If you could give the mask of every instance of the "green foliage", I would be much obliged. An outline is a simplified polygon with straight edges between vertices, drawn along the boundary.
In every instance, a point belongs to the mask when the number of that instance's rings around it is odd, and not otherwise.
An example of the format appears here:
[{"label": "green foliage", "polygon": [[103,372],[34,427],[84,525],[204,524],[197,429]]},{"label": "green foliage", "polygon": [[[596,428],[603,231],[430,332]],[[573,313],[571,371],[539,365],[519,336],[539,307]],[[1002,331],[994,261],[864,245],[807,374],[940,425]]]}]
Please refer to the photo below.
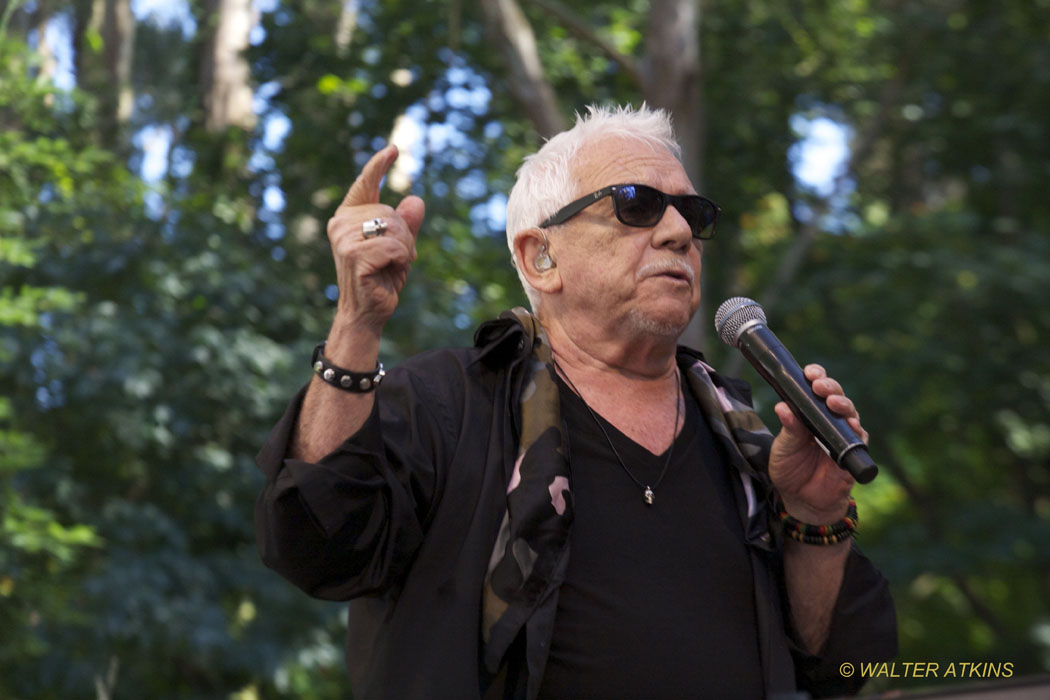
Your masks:
[{"label": "green foliage", "polygon": [[[978,215],[943,212],[894,218],[875,235],[829,240],[816,257],[784,323],[785,333],[848,378],[875,442],[873,447],[890,487],[872,494],[873,521],[866,547],[899,586],[903,645],[911,657],[946,662],[972,657],[1013,662],[1024,672],[1041,668],[1043,652],[1031,644],[1038,624],[1046,617],[1045,575],[1050,563],[1044,543],[1050,534],[1050,482],[1045,469],[1050,453],[1045,435],[1050,428],[1050,366],[1037,348],[1050,337],[1050,316],[1035,300],[1050,294],[1045,227],[1002,240],[986,231]],[[858,497],[866,505],[866,489]]]},{"label": "green foliage", "polygon": [[252,546],[251,506],[260,481],[251,459],[276,405],[302,377],[289,372],[288,353],[261,333],[296,321],[296,299],[271,288],[277,263],[254,218],[258,205],[244,172],[245,148],[235,135],[217,140],[194,127],[185,131],[184,142],[200,148],[205,171],[158,185],[171,218],[146,211],[147,188],[113,153],[95,145],[93,101],[57,91],[32,76],[24,46],[8,40],[0,63],[12,69],[0,86],[4,169],[0,173],[0,222],[4,223],[0,263],[0,395],[6,396],[0,421],[0,503],[4,511],[0,555],[3,651],[0,655],[0,697],[66,698],[87,696],[97,686],[141,697],[222,697],[259,679],[269,689],[273,675],[259,676],[258,668],[276,668],[292,645],[331,615],[264,573]]},{"label": "green foliage", "polygon": [[[0,64],[12,66],[12,74],[0,82],[0,122],[10,127],[0,134],[0,367],[27,367],[24,339],[40,333],[46,322],[72,314],[78,307],[82,297],[59,285],[32,284],[32,274],[41,263],[53,225],[67,218],[76,205],[68,201],[74,197],[73,176],[92,172],[102,154],[89,148],[82,151],[57,132],[54,114],[38,108],[52,93],[26,78],[26,51],[19,43],[0,41]],[[57,583],[63,576],[75,576],[87,549],[103,545],[95,529],[65,514],[49,499],[25,492],[21,478],[43,469],[49,460],[48,444],[31,426],[32,411],[24,397],[12,391],[7,370],[0,383],[0,449],[0,610],[0,677],[0,695],[13,695],[13,675],[27,660],[44,657],[50,646],[38,633],[44,618],[65,624],[77,616],[66,607],[75,589]]]}]

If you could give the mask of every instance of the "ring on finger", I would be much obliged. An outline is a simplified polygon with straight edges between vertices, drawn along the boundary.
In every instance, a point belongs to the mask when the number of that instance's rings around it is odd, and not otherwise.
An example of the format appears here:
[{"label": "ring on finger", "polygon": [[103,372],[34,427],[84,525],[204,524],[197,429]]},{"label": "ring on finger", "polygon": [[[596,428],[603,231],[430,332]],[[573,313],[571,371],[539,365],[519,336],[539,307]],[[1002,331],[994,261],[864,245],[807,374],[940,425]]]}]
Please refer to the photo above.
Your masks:
[{"label": "ring on finger", "polygon": [[377,218],[366,221],[362,224],[362,230],[364,238],[369,239],[377,236],[381,236],[384,234],[388,227],[387,223],[381,218]]}]

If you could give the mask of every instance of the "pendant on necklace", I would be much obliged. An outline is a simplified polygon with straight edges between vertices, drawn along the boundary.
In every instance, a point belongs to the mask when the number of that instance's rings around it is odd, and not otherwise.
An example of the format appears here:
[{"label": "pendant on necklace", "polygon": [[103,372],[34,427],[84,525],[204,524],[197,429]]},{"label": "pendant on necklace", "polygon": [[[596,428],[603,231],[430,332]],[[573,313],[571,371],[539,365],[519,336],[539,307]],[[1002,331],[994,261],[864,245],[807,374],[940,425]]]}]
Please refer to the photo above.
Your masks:
[{"label": "pendant on necklace", "polygon": [[648,486],[646,486],[643,496],[645,501],[647,505],[652,505],[654,501],[654,493],[652,489]]}]

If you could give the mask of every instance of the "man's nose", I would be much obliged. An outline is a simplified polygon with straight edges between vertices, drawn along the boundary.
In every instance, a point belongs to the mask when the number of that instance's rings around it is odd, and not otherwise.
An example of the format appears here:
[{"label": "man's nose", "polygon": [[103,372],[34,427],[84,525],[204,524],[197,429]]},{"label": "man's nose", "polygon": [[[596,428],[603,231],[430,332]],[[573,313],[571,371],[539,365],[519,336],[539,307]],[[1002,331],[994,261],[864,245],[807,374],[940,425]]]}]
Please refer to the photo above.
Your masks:
[{"label": "man's nose", "polygon": [[687,248],[692,242],[692,233],[690,225],[674,205],[668,204],[663,215],[654,230],[653,243],[654,247],[670,247],[677,250]]}]

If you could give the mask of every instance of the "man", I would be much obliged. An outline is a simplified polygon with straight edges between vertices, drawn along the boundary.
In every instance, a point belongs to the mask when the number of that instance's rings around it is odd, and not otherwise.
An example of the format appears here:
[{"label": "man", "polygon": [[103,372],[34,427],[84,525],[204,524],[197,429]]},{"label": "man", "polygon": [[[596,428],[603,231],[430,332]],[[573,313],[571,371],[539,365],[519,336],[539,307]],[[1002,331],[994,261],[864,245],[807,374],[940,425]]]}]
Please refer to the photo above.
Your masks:
[{"label": "man", "polygon": [[[379,203],[379,183],[398,154],[389,146],[370,160],[328,225],[341,295],[331,331],[314,356],[317,377],[297,396],[258,458],[268,480],[255,513],[263,561],[313,596],[350,602],[347,660],[355,697],[762,698],[806,690],[820,695],[854,691],[861,683],[840,673],[840,663],[890,658],[896,651],[895,617],[885,581],[850,542],[857,518],[849,497],[853,481],[821,449],[784,403],[774,409],[783,426],[775,440],[749,408],[746,384],[716,375],[699,354],[675,344],[699,304],[702,242],[714,232],[719,208],[696,194],[681,165],[667,115],[645,109],[592,109],[572,129],[553,138],[523,165],[508,203],[508,243],[535,314],[517,310],[479,328],[474,348],[430,351],[381,376],[379,340],[406,279],[425,209],[421,199],[409,196],[394,209]],[[867,439],[851,401],[821,367],[805,368],[815,392]]]}]

